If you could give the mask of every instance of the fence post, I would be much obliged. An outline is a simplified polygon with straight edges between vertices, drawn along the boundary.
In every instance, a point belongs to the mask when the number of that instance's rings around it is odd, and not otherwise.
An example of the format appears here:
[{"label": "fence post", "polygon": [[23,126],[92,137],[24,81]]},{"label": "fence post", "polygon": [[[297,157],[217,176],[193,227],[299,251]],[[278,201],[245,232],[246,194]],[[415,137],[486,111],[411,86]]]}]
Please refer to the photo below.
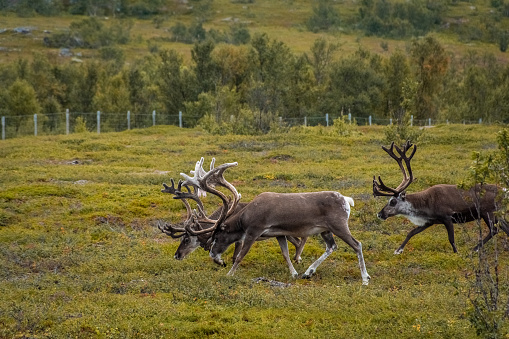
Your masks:
[{"label": "fence post", "polygon": [[351,113],[348,113],[348,118],[350,125],[352,121],[351,120]]},{"label": "fence post", "polygon": [[131,129],[130,118],[130,111],[127,111],[127,129],[129,130]]},{"label": "fence post", "polygon": [[428,126],[432,127],[431,126],[431,118],[428,119],[429,123]]},{"label": "fence post", "polygon": [[307,116],[305,116],[304,119],[304,126],[307,126]]},{"label": "fence post", "polygon": [[69,121],[69,109],[66,109],[66,135],[69,135],[70,122]]},{"label": "fence post", "polygon": [[2,140],[5,140],[5,116],[3,116],[1,117],[2,131]]},{"label": "fence post", "polygon": [[326,125],[328,128],[329,124],[329,115],[330,114],[326,113]]},{"label": "fence post", "polygon": [[392,126],[393,125],[393,121],[391,117],[390,119],[390,125]]},{"label": "fence post", "polygon": [[370,114],[369,119],[369,126],[373,125],[372,124],[372,117]]},{"label": "fence post", "polygon": [[153,126],[157,125],[156,124],[156,112],[154,109],[152,113]]},{"label": "fence post", "polygon": [[100,111],[97,111],[97,133],[100,134]]},{"label": "fence post", "polygon": [[181,129],[183,124],[182,121],[182,113],[183,112],[179,111],[179,126]]},{"label": "fence post", "polygon": [[482,118],[479,119],[479,124],[482,124]]},{"label": "fence post", "polygon": [[37,114],[34,114],[34,136],[37,136]]}]

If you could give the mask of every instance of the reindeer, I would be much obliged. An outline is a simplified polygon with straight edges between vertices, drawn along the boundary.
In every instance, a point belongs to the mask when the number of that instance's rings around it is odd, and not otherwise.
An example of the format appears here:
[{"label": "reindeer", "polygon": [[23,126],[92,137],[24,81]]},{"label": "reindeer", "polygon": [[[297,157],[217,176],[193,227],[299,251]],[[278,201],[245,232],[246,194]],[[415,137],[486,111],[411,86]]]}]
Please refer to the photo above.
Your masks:
[{"label": "reindeer", "polygon": [[[489,228],[489,234],[475,246],[474,251],[476,251],[495,235],[499,232],[495,224],[499,223],[500,228],[509,235],[509,229],[505,221],[496,217],[495,213],[498,209],[497,202],[497,195],[499,188],[495,185],[490,184],[476,185],[468,190],[461,189],[454,185],[438,184],[418,193],[406,194],[405,191],[414,180],[410,163],[416,151],[416,146],[408,141],[401,149],[392,142],[390,148],[382,146],[383,150],[397,162],[403,174],[403,180],[395,189],[385,185],[379,175],[378,182],[374,176],[373,181],[373,196],[387,196],[391,197],[388,202],[376,216],[383,220],[396,215],[402,215],[418,226],[411,230],[394,254],[401,254],[408,241],[415,235],[435,224],[443,224],[447,231],[449,241],[455,253],[457,252],[454,237],[454,224],[468,222],[482,218]],[[406,154],[414,146],[410,155]],[[395,155],[394,148],[399,155]]]},{"label": "reindeer", "polygon": [[[187,192],[182,191],[182,181],[180,180],[176,189],[174,179],[171,179],[171,187],[163,183],[164,188],[161,192],[175,195],[174,199],[181,199],[185,206],[187,211],[187,216],[182,224],[184,227],[176,227],[170,224],[158,225],[159,229],[164,233],[174,238],[181,238],[180,243],[175,253],[174,258],[178,260],[182,260],[200,246],[206,250],[210,250],[210,240],[213,232],[204,233],[199,235],[193,235],[185,231],[185,225],[191,225],[194,231],[198,231],[202,229],[213,219],[219,217],[222,211],[222,206],[215,210],[208,218],[204,218],[206,214],[204,207],[199,197],[198,188],[194,186],[194,194],[191,190],[188,185],[185,185]],[[294,259],[297,263],[301,263],[301,255],[307,238],[300,239],[288,236],[287,240],[291,242],[296,248]],[[196,201],[198,210],[194,216],[187,198]],[[237,213],[245,207],[248,203],[239,202],[234,211],[233,214]],[[233,257],[234,260],[241,248],[241,242],[236,242]],[[196,218],[201,218],[201,223],[196,221]],[[264,240],[269,239],[261,237],[257,240]]]},{"label": "reindeer", "polygon": [[[242,241],[242,246],[228,275],[232,276],[242,260],[257,239],[261,237],[276,237],[279,243],[283,255],[294,278],[299,275],[289,259],[286,236],[305,237],[320,233],[326,244],[326,250],[304,273],[303,278],[308,278],[315,272],[317,268],[337,247],[333,237],[333,233],[346,243],[357,253],[363,284],[368,285],[370,277],[366,270],[362,250],[362,244],[351,235],[348,225],[348,220],[350,213],[350,206],[354,205],[353,199],[331,191],[304,193],[277,193],[265,192],[256,197],[238,213],[234,214],[222,213],[210,228],[194,232],[188,224],[185,228],[188,232],[195,235],[212,231],[212,242],[210,250],[210,255],[217,264],[224,265],[221,255],[230,244]],[[222,175],[225,169],[237,165],[237,163],[224,164],[214,170],[211,164],[211,170],[205,173],[202,169],[198,168],[203,162],[203,157],[197,164],[193,177],[180,173],[185,178],[184,183],[191,183],[205,191],[219,196],[223,202],[224,210],[233,208],[222,192],[217,191],[214,187],[219,182],[233,193],[237,195],[235,187],[225,181]]]}]

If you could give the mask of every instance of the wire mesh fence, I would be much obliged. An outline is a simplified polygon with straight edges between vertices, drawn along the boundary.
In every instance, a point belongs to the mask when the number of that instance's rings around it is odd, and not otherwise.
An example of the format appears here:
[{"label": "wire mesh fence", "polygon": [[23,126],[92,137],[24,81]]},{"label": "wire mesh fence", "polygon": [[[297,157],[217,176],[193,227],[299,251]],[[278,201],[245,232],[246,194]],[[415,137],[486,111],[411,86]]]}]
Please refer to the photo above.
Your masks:
[{"label": "wire mesh fence", "polygon": [[[97,133],[112,132],[118,132],[133,129],[140,129],[158,125],[173,125],[181,127],[189,127],[194,125],[199,117],[188,117],[184,118],[181,112],[175,115],[158,113],[154,111],[147,113],[133,113],[129,111],[125,113],[93,112],[67,112],[10,116],[6,115],[1,117],[2,140],[22,136],[35,135],[57,135],[77,133],[88,131]],[[321,116],[288,118],[279,117],[279,123],[289,127],[298,126],[332,126],[334,122],[339,116],[325,114]],[[393,119],[371,117],[356,117],[349,114],[344,117],[348,122],[360,125],[393,125]],[[429,119],[415,119],[411,116],[410,125],[415,126],[430,126],[438,124],[458,123],[469,124],[478,124],[483,123],[481,119],[474,121],[470,120],[456,121],[445,121]]]}]

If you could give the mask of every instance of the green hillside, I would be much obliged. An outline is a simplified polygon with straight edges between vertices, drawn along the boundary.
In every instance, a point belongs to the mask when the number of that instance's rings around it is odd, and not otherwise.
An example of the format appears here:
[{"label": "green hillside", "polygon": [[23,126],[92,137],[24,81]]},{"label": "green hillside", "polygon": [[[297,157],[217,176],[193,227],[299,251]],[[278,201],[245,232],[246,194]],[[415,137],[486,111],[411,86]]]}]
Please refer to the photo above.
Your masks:
[{"label": "green hillside", "polygon": [[[311,127],[288,133],[253,136],[214,136],[197,129],[180,129],[176,127],[157,127],[127,132],[15,138],[1,141],[0,154],[0,315],[0,338],[119,338],[260,337],[283,338],[291,334],[294,338],[325,337],[402,338],[431,337],[475,338],[477,333],[502,338],[508,333],[508,322],[504,320],[508,297],[509,238],[502,232],[485,246],[488,263],[487,268],[472,249],[485,225],[480,230],[475,223],[455,225],[456,244],[460,253],[453,253],[444,227],[439,224],[412,238],[401,255],[392,254],[413,226],[407,219],[396,217],[382,221],[375,216],[387,200],[372,197],[372,177],[379,174],[388,185],[394,186],[402,180],[398,165],[379,147],[388,144],[386,127],[358,127],[347,137],[339,136],[333,128]],[[158,220],[177,223],[184,217],[185,209],[182,203],[161,192],[163,182],[179,178],[179,172],[188,173],[202,155],[207,165],[215,156],[217,164],[238,161],[239,165],[225,172],[226,179],[233,183],[247,202],[264,191],[297,192],[337,190],[355,200],[349,224],[353,236],[362,242],[367,271],[372,277],[369,286],[362,286],[356,255],[346,244],[336,238],[338,249],[319,268],[311,280],[292,279],[274,239],[256,243],[243,261],[234,277],[225,276],[231,264],[232,247],[225,253],[226,269],[215,265],[204,250],[199,249],[180,262],[172,258],[179,243],[157,230]],[[493,154],[497,148],[497,126],[441,125],[427,130],[419,137],[412,167],[417,181],[407,189],[411,194],[435,184],[468,182],[473,168],[472,153]],[[313,236],[304,247],[302,263],[294,265],[300,274],[324,252],[324,243]],[[208,211],[214,209],[220,200],[209,195],[203,200]],[[490,290],[498,293],[488,300],[483,299]],[[284,287],[270,285],[270,280],[283,283]]]},{"label": "green hillside", "polygon": [[[363,28],[361,11],[369,5],[375,13],[381,12],[382,3],[395,5],[402,2],[394,1],[367,1],[361,2],[347,0],[329,3],[330,8],[339,14],[339,23],[327,30],[312,33],[306,25],[321,2],[312,2],[300,0],[288,1],[270,1],[266,0],[246,1],[217,0],[211,1],[188,1],[152,1],[154,8],[147,16],[130,12],[113,14],[107,0],[102,7],[96,3],[93,8],[78,15],[69,15],[68,12],[81,13],[75,10],[53,11],[51,16],[39,14],[31,8],[22,10],[13,6],[4,8],[0,15],[0,29],[8,30],[1,34],[1,46],[9,52],[4,54],[3,62],[23,56],[27,56],[33,51],[38,50],[57,55],[59,50],[43,48],[42,44],[43,38],[69,29],[71,22],[87,17],[87,13],[93,13],[100,21],[111,22],[119,19],[132,20],[133,24],[131,41],[123,46],[129,60],[149,53],[148,45],[156,45],[161,48],[170,48],[178,50],[189,58],[191,46],[181,43],[172,42],[171,28],[178,23],[189,25],[198,22],[202,23],[204,30],[229,31],[232,25],[243,25],[253,34],[263,32],[275,39],[281,40],[290,47],[292,51],[300,53],[307,52],[317,38],[324,37],[341,44],[343,52],[350,53],[362,46],[377,53],[386,54],[398,48],[405,48],[406,42],[416,34],[401,34],[395,39],[393,34],[367,30]],[[439,14],[426,30],[417,32],[423,34],[432,33],[437,35],[447,50],[462,54],[470,50],[494,52],[500,61],[507,62],[506,53],[500,53],[499,42],[492,31],[509,32],[508,4],[503,1],[481,1],[442,1],[433,4]],[[10,30],[18,27],[33,27],[31,34],[13,34]],[[414,1],[414,10],[421,8],[433,8],[429,3]],[[80,51],[88,58],[96,56],[94,51]],[[388,43],[388,49],[381,48],[381,43]],[[89,8],[93,6],[90,0]]]}]

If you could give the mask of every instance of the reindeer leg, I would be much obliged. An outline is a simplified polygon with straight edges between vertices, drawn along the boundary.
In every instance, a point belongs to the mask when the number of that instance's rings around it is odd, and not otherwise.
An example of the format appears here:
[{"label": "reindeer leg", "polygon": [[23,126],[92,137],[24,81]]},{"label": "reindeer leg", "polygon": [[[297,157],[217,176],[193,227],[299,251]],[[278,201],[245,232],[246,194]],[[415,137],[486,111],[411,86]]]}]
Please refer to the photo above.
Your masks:
[{"label": "reindeer leg", "polygon": [[300,239],[290,236],[286,236],[287,240],[291,242],[295,247],[296,251],[294,258],[294,261],[298,263],[300,263],[302,259],[301,260],[301,255],[305,244],[307,240],[307,237],[304,237],[299,240]]},{"label": "reindeer leg", "polygon": [[228,273],[226,274],[229,276],[233,276],[238,266],[242,260],[243,258],[247,253],[255,242],[258,237],[258,236],[253,237],[253,236],[246,237],[248,236],[246,236],[243,243],[242,247],[239,252],[232,267]]},{"label": "reindeer leg", "polygon": [[300,243],[301,244],[297,247],[296,248],[296,252],[294,258],[294,260],[298,263],[300,263],[302,260],[301,255],[302,253],[308,237],[302,237]]},{"label": "reindeer leg", "polygon": [[451,220],[446,220],[444,223],[445,226],[448,234],[448,238],[451,245],[453,249],[453,252],[456,253],[458,252],[456,247],[455,245],[454,228],[453,224]]},{"label": "reindeer leg", "polygon": [[239,242],[235,242],[234,244],[235,248],[234,246],[233,261],[234,264],[239,253],[243,246],[243,245],[242,241],[237,241]]},{"label": "reindeer leg", "polygon": [[502,219],[500,220],[499,220],[498,224],[501,229],[509,236],[509,227],[506,221]]},{"label": "reindeer leg", "polygon": [[364,285],[368,285],[371,278],[367,272],[363,255],[362,248],[362,244],[358,241],[348,232],[349,233],[345,234],[341,233],[342,234],[336,235],[339,237],[354,250],[357,255],[359,263],[360,271],[361,271],[362,283]]},{"label": "reindeer leg", "polygon": [[362,283],[364,285],[368,285],[371,278],[367,272],[364,260],[362,249],[362,244],[358,241],[352,237],[352,240],[356,241],[358,244],[359,249],[356,251],[359,263],[360,271],[361,271]]},{"label": "reindeer leg", "polygon": [[394,253],[395,254],[400,254],[402,253],[405,246],[410,239],[411,238],[415,235],[423,231],[432,225],[434,224],[424,224],[426,225],[416,227],[409,232],[407,236],[403,242],[399,247]]},{"label": "reindeer leg", "polygon": [[[493,214],[490,218],[490,215],[486,216],[483,216],[483,219],[487,225],[489,229],[489,232],[485,238],[480,241],[479,242],[473,249],[474,252],[476,252],[485,244],[495,235],[498,233],[498,228],[493,224],[497,223]],[[494,220],[494,222],[491,221]]]},{"label": "reindeer leg", "polygon": [[329,231],[325,231],[327,232],[322,232],[321,235],[324,240],[326,244],[326,251],[310,266],[309,267],[303,275],[302,278],[306,279],[311,277],[311,275],[315,272],[317,268],[333,251],[337,249],[337,246],[335,242],[332,233]]},{"label": "reindeer leg", "polygon": [[295,269],[290,259],[289,254],[287,239],[285,236],[280,236],[275,238],[277,239],[283,255],[288,265],[291,274],[293,278],[297,278],[298,274],[298,273]]},{"label": "reindeer leg", "polygon": [[485,244],[495,235],[498,234],[498,228],[494,226],[492,226],[492,227],[489,231],[488,235],[483,239],[474,247],[473,251],[476,252]]}]

